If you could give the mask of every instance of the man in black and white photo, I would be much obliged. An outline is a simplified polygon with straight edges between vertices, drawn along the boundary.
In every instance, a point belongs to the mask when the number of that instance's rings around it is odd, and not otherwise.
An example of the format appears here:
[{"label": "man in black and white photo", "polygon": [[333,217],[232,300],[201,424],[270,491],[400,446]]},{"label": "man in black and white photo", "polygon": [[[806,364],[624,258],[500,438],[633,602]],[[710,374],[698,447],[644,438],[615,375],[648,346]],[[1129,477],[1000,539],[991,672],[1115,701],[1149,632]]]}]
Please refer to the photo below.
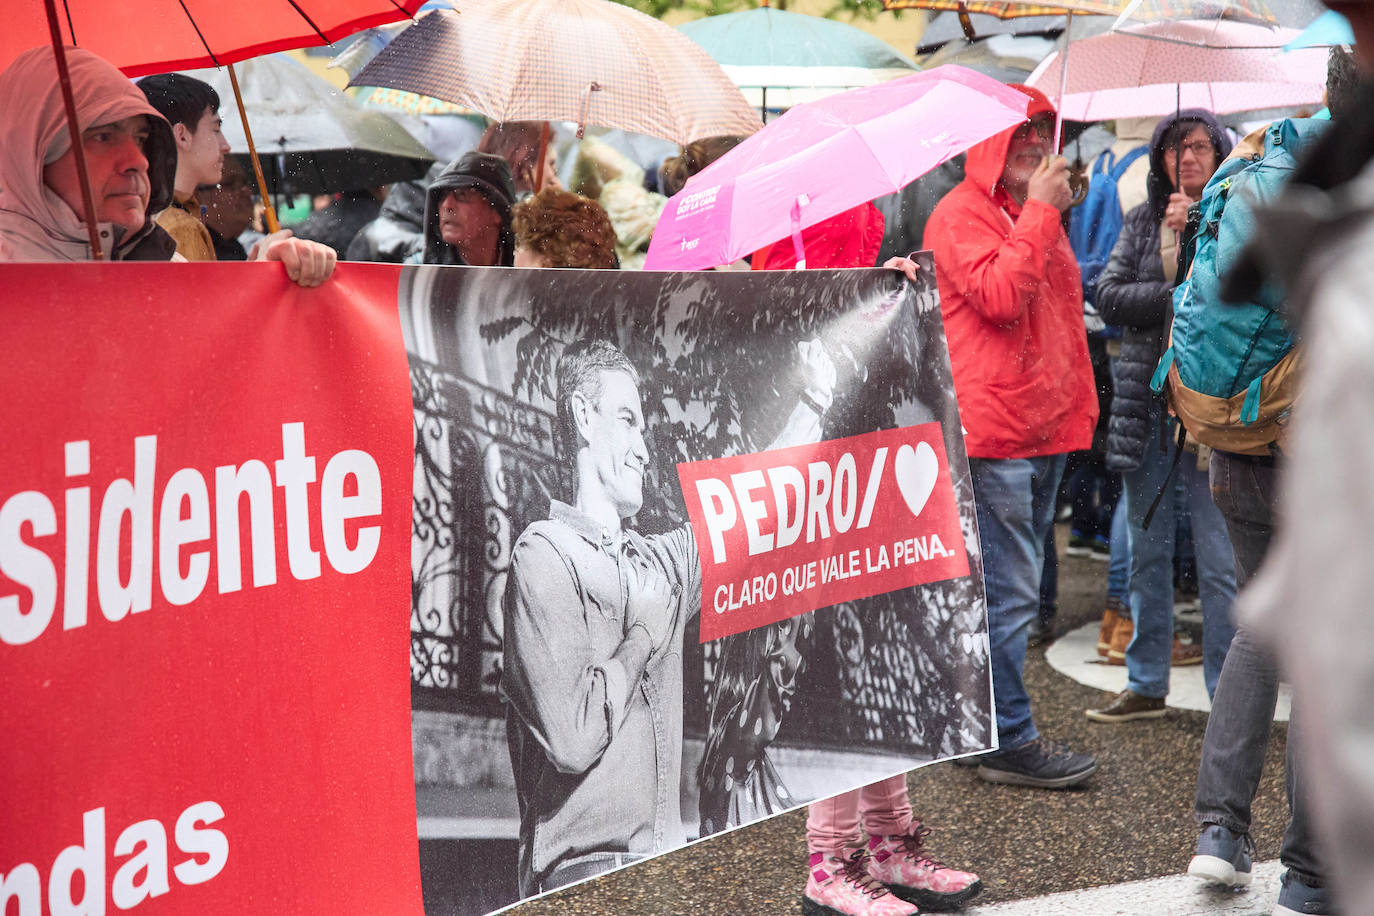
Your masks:
[{"label": "man in black and white photo", "polygon": [[[553,500],[548,518],[528,525],[513,549],[505,601],[503,693],[508,702],[507,733],[520,809],[519,877],[521,897],[552,890],[685,842],[680,813],[683,703],[682,645],[686,621],[700,609],[701,567],[690,525],[647,538],[623,524],[640,511],[649,461],[637,371],[617,346],[600,340],[576,342],[565,349],[556,369],[557,429],[564,455],[573,462],[574,490],[571,504]],[[817,441],[835,386],[836,369],[818,340],[799,345],[803,375],[801,397],[771,448]]]}]

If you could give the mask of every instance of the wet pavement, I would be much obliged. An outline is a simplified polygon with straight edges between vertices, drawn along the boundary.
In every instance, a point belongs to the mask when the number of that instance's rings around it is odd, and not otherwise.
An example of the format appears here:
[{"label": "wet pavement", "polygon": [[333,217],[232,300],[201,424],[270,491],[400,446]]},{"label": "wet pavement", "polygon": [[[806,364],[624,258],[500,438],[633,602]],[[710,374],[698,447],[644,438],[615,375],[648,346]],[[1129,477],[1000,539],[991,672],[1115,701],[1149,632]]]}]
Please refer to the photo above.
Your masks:
[{"label": "wet pavement", "polygon": [[[1192,799],[1207,713],[1172,707],[1163,718],[1112,725],[1089,722],[1082,710],[1104,704],[1112,694],[1066,677],[1047,662],[1044,648],[1031,649],[1024,673],[1041,733],[1099,756],[1100,770],[1081,788],[1053,792],[983,783],[972,769],[943,763],[913,771],[908,780],[917,817],[935,830],[927,845],[943,862],[981,874],[986,890],[966,911],[971,916],[1047,914],[1269,913],[1277,890],[1277,863],[1256,867],[1256,886],[1244,894],[1210,893],[1184,874],[1196,837]],[[699,842],[682,850],[532,902],[510,911],[519,915],[632,916],[636,914],[710,914],[752,916],[798,913],[806,859],[803,810]],[[1275,723],[1260,791],[1253,805],[1253,834],[1260,863],[1275,861],[1287,815],[1282,776],[1287,725]],[[1055,631],[1064,635],[1099,618],[1105,591],[1106,564],[1089,558],[1064,557],[1061,525],[1060,611]],[[1048,896],[1106,885],[1120,887],[1065,896]],[[1177,881],[1134,883],[1176,875]]]}]

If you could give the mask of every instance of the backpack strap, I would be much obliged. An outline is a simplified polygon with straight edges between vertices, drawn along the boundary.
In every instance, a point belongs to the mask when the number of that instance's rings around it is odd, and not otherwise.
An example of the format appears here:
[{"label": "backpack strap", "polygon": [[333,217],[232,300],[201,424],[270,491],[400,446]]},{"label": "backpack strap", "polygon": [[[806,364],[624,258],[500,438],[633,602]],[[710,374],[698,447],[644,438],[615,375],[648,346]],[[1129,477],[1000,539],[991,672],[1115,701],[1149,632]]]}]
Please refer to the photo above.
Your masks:
[{"label": "backpack strap", "polygon": [[1172,343],[1162,355],[1150,381],[1150,388],[1156,393],[1162,392],[1170,368],[1175,358],[1175,350]]},{"label": "backpack strap", "polygon": [[[1121,159],[1110,168],[1110,174],[1114,183],[1118,183],[1125,173],[1134,162],[1149,151],[1147,145],[1141,145],[1123,155]],[[1107,153],[1112,152],[1108,149]]]},{"label": "backpack strap", "polygon": [[1258,419],[1261,390],[1261,384],[1264,379],[1264,375],[1259,375],[1247,386],[1245,398],[1242,405],[1240,421],[1246,425],[1254,424]]},{"label": "backpack strap", "polygon": [[1184,451],[1184,446],[1186,438],[1186,429],[1180,420],[1177,434],[1175,455],[1170,465],[1168,473],[1160,489],[1148,509],[1142,521],[1142,529],[1147,531],[1156,512],[1166,492],[1171,492],[1171,483]]}]

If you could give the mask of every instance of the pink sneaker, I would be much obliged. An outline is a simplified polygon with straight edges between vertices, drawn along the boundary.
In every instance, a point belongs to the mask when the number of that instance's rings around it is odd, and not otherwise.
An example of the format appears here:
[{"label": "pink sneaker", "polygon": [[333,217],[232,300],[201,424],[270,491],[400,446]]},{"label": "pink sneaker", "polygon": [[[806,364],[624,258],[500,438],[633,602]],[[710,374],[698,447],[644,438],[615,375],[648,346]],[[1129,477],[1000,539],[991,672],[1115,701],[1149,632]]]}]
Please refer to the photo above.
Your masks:
[{"label": "pink sneaker", "polygon": [[924,852],[921,844],[931,831],[918,823],[914,823],[906,835],[871,837],[867,846],[869,857],[867,868],[870,875],[888,887],[893,895],[916,904],[923,910],[948,910],[960,908],[982,890],[981,881],[976,874],[956,870],[944,865]]},{"label": "pink sneaker", "polygon": [[889,890],[871,876],[868,870],[868,854],[863,848],[840,850],[833,854],[811,853],[809,866],[810,874],[802,900],[802,911],[805,916],[917,916],[918,909],[891,894]]}]

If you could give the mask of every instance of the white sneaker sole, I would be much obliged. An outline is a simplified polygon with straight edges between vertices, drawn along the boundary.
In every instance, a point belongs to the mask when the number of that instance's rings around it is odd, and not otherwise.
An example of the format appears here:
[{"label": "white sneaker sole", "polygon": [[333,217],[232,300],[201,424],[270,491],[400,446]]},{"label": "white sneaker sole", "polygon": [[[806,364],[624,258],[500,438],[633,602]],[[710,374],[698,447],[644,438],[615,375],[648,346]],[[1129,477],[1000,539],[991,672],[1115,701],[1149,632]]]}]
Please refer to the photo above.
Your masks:
[{"label": "white sneaker sole", "polygon": [[1206,855],[1195,855],[1189,863],[1187,873],[1191,876],[1226,887],[1245,887],[1251,883],[1252,875],[1249,871],[1238,872],[1231,863],[1218,857]]}]

